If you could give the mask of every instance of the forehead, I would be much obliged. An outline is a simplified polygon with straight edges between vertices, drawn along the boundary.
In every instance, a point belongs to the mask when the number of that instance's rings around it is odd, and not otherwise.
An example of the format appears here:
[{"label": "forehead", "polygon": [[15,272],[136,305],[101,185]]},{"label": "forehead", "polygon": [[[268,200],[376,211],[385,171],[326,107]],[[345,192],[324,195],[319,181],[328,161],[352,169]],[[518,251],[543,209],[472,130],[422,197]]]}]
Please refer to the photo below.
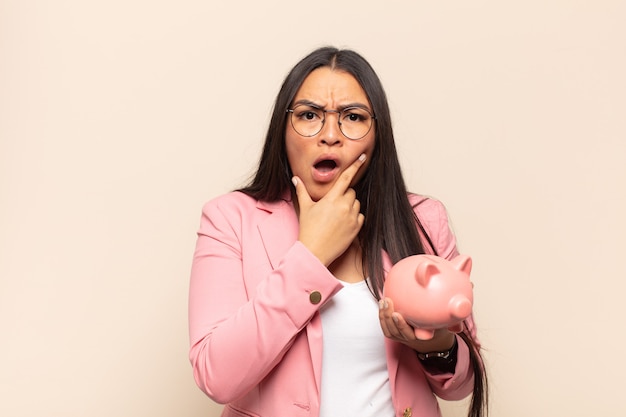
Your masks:
[{"label": "forehead", "polygon": [[365,92],[354,76],[345,71],[322,67],[311,72],[305,79],[295,96],[293,101],[304,100],[309,100],[321,105],[334,107],[336,105],[348,103],[360,103],[366,106],[369,102]]}]

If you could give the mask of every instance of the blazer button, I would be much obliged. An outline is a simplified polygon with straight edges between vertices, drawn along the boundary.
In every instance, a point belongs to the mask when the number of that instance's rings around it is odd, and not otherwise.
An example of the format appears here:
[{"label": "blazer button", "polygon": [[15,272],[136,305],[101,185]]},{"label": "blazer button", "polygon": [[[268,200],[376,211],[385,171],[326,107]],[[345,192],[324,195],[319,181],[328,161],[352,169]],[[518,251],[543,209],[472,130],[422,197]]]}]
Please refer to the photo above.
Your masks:
[{"label": "blazer button", "polygon": [[310,293],[309,299],[312,304],[316,305],[320,303],[322,298],[322,296],[320,292],[318,291],[314,291]]}]

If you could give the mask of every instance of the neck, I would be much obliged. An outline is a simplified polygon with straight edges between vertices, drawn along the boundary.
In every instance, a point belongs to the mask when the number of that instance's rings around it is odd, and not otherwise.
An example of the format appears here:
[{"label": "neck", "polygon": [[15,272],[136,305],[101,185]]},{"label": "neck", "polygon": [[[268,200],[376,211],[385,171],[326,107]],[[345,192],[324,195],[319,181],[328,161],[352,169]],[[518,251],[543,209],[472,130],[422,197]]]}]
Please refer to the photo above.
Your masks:
[{"label": "neck", "polygon": [[345,282],[352,283],[363,281],[365,278],[362,262],[362,251],[360,245],[356,239],[345,252],[332,263],[329,267],[330,272],[338,279]]}]

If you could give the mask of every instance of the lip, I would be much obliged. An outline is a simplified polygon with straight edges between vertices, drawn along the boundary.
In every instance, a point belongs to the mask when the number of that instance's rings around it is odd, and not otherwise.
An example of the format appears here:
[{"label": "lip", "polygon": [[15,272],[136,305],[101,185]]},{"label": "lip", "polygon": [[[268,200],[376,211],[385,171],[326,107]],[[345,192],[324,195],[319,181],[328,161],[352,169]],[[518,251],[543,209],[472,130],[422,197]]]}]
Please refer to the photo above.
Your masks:
[{"label": "lip", "polygon": [[[315,160],[311,167],[312,177],[315,181],[322,183],[326,183],[331,182],[335,179],[340,172],[340,167],[339,158],[334,155],[326,154],[322,155]],[[322,161],[331,161],[335,163],[335,167],[329,170],[327,169],[322,170],[317,167]]]}]

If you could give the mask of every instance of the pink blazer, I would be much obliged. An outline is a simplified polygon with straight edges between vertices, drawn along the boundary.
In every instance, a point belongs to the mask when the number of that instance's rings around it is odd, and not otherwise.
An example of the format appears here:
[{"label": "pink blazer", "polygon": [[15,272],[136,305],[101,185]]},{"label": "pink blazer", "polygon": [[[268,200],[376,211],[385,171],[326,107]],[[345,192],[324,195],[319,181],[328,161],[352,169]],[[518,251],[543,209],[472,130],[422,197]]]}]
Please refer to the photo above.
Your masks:
[{"label": "pink blazer", "polygon": [[[322,329],[319,308],[343,286],[298,240],[298,220],[291,201],[269,203],[257,201],[239,192],[234,192],[209,201],[203,209],[191,274],[189,302],[190,358],[196,383],[212,400],[226,405],[221,416],[294,417],[315,417],[319,415],[322,347]],[[458,361],[454,374],[433,375],[424,370],[412,349],[387,339],[386,352],[393,402],[397,417],[409,416],[432,417],[441,415],[434,394],[444,399],[454,400],[466,397],[472,391],[473,379],[467,346],[459,338]],[[447,214],[442,204],[435,200],[410,194],[411,203],[425,200],[415,208],[440,256],[451,259],[458,254],[455,239],[449,228]],[[475,336],[474,325],[470,320],[471,329]],[[391,266],[387,260],[386,271]]]}]

